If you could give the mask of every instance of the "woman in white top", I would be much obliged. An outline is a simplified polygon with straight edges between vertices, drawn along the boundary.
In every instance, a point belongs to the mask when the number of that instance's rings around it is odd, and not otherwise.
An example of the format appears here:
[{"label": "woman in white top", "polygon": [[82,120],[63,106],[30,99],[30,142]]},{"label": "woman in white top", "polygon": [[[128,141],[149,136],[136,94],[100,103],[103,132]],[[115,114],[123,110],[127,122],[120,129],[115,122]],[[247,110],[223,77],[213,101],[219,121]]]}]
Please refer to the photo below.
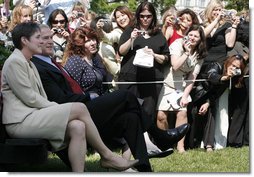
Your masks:
[{"label": "woman in white top", "polygon": [[[120,67],[121,59],[117,51],[118,51],[118,46],[120,38],[123,32],[126,28],[126,27],[131,26],[134,24],[134,18],[133,14],[130,9],[126,6],[119,6],[114,10],[113,15],[113,17],[116,23],[117,27],[115,27],[112,31],[108,32],[103,30],[103,27],[105,23],[105,21],[101,20],[96,24],[98,30],[101,36],[102,36],[102,40],[105,46],[101,46],[100,49],[99,54],[101,55],[108,70],[114,77],[115,82],[116,81],[119,73],[120,71]],[[109,46],[108,45],[114,46],[112,47],[114,48],[110,47],[110,51],[108,50]]]},{"label": "woman in white top", "polygon": [[[176,127],[185,123],[187,123],[187,104],[191,101],[189,94],[193,86],[194,81],[199,73],[201,66],[203,62],[203,59],[206,54],[205,35],[202,27],[198,25],[194,25],[188,30],[186,38],[180,38],[174,41],[169,47],[171,56],[171,61],[172,67],[168,67],[168,71],[164,73],[165,82],[160,93],[158,101],[157,110],[158,108],[157,123],[158,127],[162,129],[168,129],[167,116],[169,111],[174,111],[176,114]],[[184,145],[184,138],[178,142],[177,148],[180,153],[185,152]],[[185,80],[191,80],[189,81],[183,81]]]}]

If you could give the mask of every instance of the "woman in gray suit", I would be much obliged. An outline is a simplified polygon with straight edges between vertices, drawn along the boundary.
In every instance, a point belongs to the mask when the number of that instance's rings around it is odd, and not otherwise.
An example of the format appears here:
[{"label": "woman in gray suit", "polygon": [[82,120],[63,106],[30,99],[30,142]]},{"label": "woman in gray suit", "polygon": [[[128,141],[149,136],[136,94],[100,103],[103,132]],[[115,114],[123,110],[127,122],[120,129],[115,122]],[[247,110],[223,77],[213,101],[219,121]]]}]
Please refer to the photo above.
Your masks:
[{"label": "woman in gray suit", "polygon": [[73,103],[59,104],[48,101],[37,70],[33,63],[30,60],[32,55],[42,53],[41,47],[42,43],[38,24],[31,22],[18,24],[12,32],[13,42],[15,47],[14,51],[6,61],[3,67],[2,74],[2,84],[1,88],[3,96],[3,122],[10,137],[21,138],[41,138],[49,140],[53,151],[58,151],[68,146],[68,150],[69,158],[73,171],[78,172],[83,172],[85,163],[84,160],[87,149],[87,145],[86,141],[100,153],[101,157],[101,166],[107,168],[113,168],[117,170],[124,170],[129,168],[136,164],[139,160],[128,161],[116,155],[112,152],[104,145],[85,105],[81,103]]}]

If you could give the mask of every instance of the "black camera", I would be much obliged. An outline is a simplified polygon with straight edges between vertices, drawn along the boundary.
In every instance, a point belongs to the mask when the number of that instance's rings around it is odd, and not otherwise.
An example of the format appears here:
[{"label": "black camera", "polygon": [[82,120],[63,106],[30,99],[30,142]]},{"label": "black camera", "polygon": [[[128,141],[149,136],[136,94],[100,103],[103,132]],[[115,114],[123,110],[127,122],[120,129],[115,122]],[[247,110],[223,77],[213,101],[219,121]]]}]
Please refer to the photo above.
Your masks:
[{"label": "black camera", "polygon": [[147,33],[143,30],[138,30],[137,33],[139,35],[143,35],[143,36]]},{"label": "black camera", "polygon": [[41,3],[37,0],[35,0],[35,7],[37,7],[41,6]]},{"label": "black camera", "polygon": [[80,12],[78,12],[77,15],[77,17],[84,17],[84,13]]}]

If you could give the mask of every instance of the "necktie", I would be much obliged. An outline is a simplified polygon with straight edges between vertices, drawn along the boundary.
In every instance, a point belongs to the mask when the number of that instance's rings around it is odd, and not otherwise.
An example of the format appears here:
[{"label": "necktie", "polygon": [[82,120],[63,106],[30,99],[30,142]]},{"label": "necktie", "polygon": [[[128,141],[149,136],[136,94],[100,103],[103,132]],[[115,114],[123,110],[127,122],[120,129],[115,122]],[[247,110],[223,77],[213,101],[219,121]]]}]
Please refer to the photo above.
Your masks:
[{"label": "necktie", "polygon": [[78,94],[83,94],[83,91],[79,84],[64,70],[62,66],[53,59],[52,60],[52,61],[59,69],[65,78],[68,82],[73,92],[73,93]]}]

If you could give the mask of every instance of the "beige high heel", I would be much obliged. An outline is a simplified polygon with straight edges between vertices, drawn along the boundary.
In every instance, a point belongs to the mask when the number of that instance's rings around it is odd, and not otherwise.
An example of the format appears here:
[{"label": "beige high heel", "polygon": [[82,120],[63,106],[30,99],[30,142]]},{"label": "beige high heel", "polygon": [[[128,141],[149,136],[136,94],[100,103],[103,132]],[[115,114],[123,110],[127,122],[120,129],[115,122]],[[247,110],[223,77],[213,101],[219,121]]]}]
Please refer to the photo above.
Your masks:
[{"label": "beige high heel", "polygon": [[122,158],[124,163],[125,164],[118,164],[120,163],[116,164],[115,162],[109,160],[103,159],[100,160],[100,163],[101,167],[109,169],[109,168],[119,171],[123,171],[128,169],[136,165],[139,161],[138,159],[134,160],[127,160]]}]

